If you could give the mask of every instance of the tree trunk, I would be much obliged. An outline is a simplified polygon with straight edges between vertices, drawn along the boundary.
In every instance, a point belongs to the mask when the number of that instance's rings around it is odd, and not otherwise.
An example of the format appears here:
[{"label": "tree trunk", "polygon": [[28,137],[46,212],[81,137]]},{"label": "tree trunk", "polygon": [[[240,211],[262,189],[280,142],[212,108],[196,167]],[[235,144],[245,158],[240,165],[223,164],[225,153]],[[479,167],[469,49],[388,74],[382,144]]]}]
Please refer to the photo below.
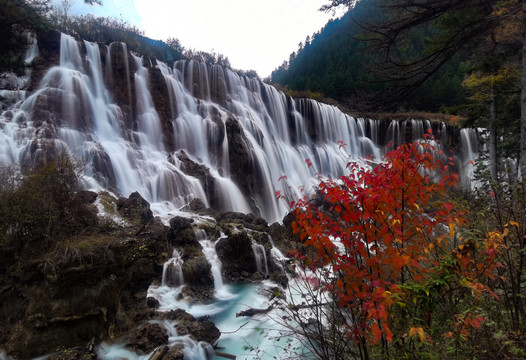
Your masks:
[{"label": "tree trunk", "polygon": [[492,181],[497,181],[497,137],[496,114],[496,105],[495,96],[493,88],[491,88],[490,111],[490,129],[489,150],[490,172]]},{"label": "tree trunk", "polygon": [[520,147],[520,160],[519,175],[522,180],[524,177],[523,175],[526,171],[526,0],[521,0],[522,6],[522,59],[521,92],[521,113],[520,130],[521,134]]}]

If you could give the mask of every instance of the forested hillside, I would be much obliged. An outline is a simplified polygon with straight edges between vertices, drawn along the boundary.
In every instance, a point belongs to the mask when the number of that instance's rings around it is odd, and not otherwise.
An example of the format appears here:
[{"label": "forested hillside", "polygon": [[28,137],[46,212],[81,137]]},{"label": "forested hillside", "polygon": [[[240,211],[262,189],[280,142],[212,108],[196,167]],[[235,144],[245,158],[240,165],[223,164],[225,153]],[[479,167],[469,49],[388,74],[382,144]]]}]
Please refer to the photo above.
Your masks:
[{"label": "forested hillside", "polygon": [[[367,24],[374,24],[380,16],[381,9],[375,6],[371,0],[362,0],[341,18],[329,21],[319,32],[307,37],[299,46],[298,50],[290,55],[289,60],[280,65],[271,75],[271,81],[295,90],[307,90],[321,93],[325,96],[332,98],[354,109],[387,108],[398,110],[408,110],[445,111],[445,108],[461,104],[466,101],[466,91],[462,85],[469,53],[461,53],[455,56],[407,97],[401,101],[394,104],[383,101],[381,96],[391,85],[377,72],[380,60],[378,51],[370,41],[364,41],[363,26]],[[418,29],[407,43],[398,49],[405,58],[421,55],[425,52],[425,45],[429,43],[431,33],[437,30],[428,26]]]}]

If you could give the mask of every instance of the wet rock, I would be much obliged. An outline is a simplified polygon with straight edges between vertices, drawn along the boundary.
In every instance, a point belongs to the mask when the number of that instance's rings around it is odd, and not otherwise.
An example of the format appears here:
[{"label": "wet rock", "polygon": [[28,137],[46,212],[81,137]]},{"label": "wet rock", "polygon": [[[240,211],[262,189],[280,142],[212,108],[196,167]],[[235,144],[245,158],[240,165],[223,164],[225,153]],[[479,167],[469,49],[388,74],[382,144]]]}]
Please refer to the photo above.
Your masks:
[{"label": "wet rock", "polygon": [[134,75],[136,71],[136,65],[134,59],[128,51],[125,52],[124,44],[120,42],[114,42],[110,44],[110,57],[104,52],[101,54],[104,59],[104,63],[109,64],[109,70],[105,74],[105,84],[115,100],[122,110],[125,124],[128,129],[132,129],[134,125],[132,120],[135,110],[135,96]]},{"label": "wet rock", "polygon": [[186,284],[201,287],[209,288],[213,286],[214,282],[211,272],[211,268],[210,264],[207,260],[204,255],[193,257],[185,261],[182,267],[183,275]]},{"label": "wet rock", "polygon": [[148,308],[152,309],[156,309],[158,308],[160,304],[158,300],[152,297],[147,297],[146,301],[147,303]]},{"label": "wet rock", "polygon": [[96,200],[98,196],[99,195],[95,192],[86,190],[81,190],[76,193],[74,197],[74,201],[79,203],[80,204],[93,204]]},{"label": "wet rock", "polygon": [[241,190],[244,194],[253,194],[257,185],[253,182],[255,181],[253,176],[246,176],[246,174],[254,174],[254,161],[252,157],[252,151],[243,129],[238,119],[232,116],[225,121],[226,129],[229,146],[229,160],[230,164],[235,164],[231,170],[232,176],[235,182],[240,186]]},{"label": "wet rock", "polygon": [[292,225],[293,217],[292,213],[288,213],[283,220],[283,224],[274,223],[270,226],[268,231],[274,242],[277,248],[279,248],[284,254],[291,250],[296,249],[300,246],[303,246],[300,241],[299,237],[293,236]]},{"label": "wet rock", "polygon": [[216,245],[216,249],[218,256],[222,263],[223,269],[223,273],[228,280],[235,281],[239,280],[239,274],[243,277],[248,278],[257,271],[257,267],[256,262],[252,248],[252,241],[246,232],[239,232],[237,233],[231,234],[227,237],[219,240]]},{"label": "wet rock", "polygon": [[160,217],[156,217],[151,221],[150,221],[143,231],[143,233],[150,234],[156,237],[162,237],[166,236],[168,229],[163,223]]},{"label": "wet rock", "polygon": [[284,288],[286,288],[288,285],[288,278],[285,273],[284,270],[280,269],[279,270],[272,272],[269,278],[270,278],[270,280],[280,285]]},{"label": "wet rock", "polygon": [[170,220],[170,227],[167,233],[167,242],[178,249],[184,261],[186,261],[197,256],[202,256],[202,247],[197,240],[195,233],[192,227],[193,219],[183,218],[185,217],[176,216]]},{"label": "wet rock", "polygon": [[[172,110],[176,111],[177,107],[173,102],[177,101],[175,97],[169,96],[170,92],[167,86],[166,80],[160,69],[156,67],[150,67],[149,71],[150,89],[155,108],[159,117],[161,128],[162,126],[163,142],[168,151],[175,149],[174,141],[175,137],[174,134],[173,119],[177,119],[178,115],[177,113],[172,113]],[[155,64],[156,60],[152,59]]]},{"label": "wet rock", "polygon": [[142,224],[146,224],[154,218],[151,210],[149,202],[144,199],[138,192],[133,192],[127,199],[123,197],[119,198],[117,202],[117,210],[125,217],[132,222],[138,222]]},{"label": "wet rock", "polygon": [[181,170],[186,174],[196,178],[200,181],[201,184],[212,209],[220,210],[222,206],[222,200],[218,191],[216,181],[210,172],[210,169],[206,166],[190,158],[184,150],[180,150],[170,155],[172,158],[171,162],[174,162],[173,157],[175,156],[177,159]]},{"label": "wet rock", "polygon": [[182,346],[176,346],[170,350],[162,359],[163,360],[184,360],[184,355]]},{"label": "wet rock", "polygon": [[48,360],[93,360],[97,358],[95,353],[91,350],[81,347],[83,348],[77,348],[65,349],[58,352],[54,353],[49,356]]},{"label": "wet rock", "polygon": [[215,211],[211,209],[206,207],[205,203],[200,199],[199,198],[195,198],[191,200],[191,201],[188,205],[183,208],[184,211],[189,211],[200,215],[207,216],[215,217]]},{"label": "wet rock", "polygon": [[230,212],[221,213],[216,219],[220,226],[227,230],[235,226],[242,227],[253,230],[261,232],[268,231],[268,222],[264,219],[260,217],[253,214],[245,214],[237,212]]},{"label": "wet rock", "polygon": [[133,331],[127,336],[126,346],[136,351],[140,351],[144,353],[149,353],[159,346],[167,344],[169,336],[166,329],[162,326],[158,324],[146,324]]},{"label": "wet rock", "polygon": [[178,335],[191,335],[192,338],[198,341],[203,341],[213,345],[218,340],[221,334],[213,322],[206,320],[199,321],[192,315],[181,309],[177,309],[164,314],[162,318],[178,322],[177,323],[176,328]]},{"label": "wet rock", "polygon": [[172,218],[169,220],[170,228],[176,232],[176,233],[187,229],[192,229],[192,225],[194,221],[193,219],[189,219],[184,217],[177,216]]}]

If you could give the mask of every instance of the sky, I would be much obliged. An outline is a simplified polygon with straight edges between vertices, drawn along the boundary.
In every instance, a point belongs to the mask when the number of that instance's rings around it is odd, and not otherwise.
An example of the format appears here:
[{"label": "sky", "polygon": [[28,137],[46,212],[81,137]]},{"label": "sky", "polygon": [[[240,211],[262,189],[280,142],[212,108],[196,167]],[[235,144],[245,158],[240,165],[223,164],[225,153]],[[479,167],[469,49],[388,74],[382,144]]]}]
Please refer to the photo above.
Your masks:
[{"label": "sky", "polygon": [[299,42],[304,42],[306,37],[319,31],[334,14],[317,11],[321,6],[329,2],[328,0],[103,0],[103,6],[87,6],[80,0],[69,0],[72,4],[70,14],[82,14],[90,12],[98,16],[110,16],[123,19],[143,31],[147,37],[157,40],[165,40],[170,37],[178,38],[185,48],[222,54],[228,57],[233,68],[244,70],[256,70],[261,79],[267,76],[276,68],[289,58],[290,54],[298,49]]}]

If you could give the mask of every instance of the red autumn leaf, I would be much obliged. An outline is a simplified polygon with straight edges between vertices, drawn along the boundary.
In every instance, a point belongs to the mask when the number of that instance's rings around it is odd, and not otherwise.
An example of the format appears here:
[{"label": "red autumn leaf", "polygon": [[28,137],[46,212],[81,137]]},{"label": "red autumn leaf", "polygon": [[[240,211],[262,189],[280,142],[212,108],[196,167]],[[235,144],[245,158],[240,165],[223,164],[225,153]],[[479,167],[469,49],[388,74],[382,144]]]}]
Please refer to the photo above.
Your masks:
[{"label": "red autumn leaf", "polygon": [[371,327],[372,334],[373,336],[372,343],[373,345],[377,343],[378,343],[381,338],[382,334],[382,332],[376,322],[374,322]]}]

